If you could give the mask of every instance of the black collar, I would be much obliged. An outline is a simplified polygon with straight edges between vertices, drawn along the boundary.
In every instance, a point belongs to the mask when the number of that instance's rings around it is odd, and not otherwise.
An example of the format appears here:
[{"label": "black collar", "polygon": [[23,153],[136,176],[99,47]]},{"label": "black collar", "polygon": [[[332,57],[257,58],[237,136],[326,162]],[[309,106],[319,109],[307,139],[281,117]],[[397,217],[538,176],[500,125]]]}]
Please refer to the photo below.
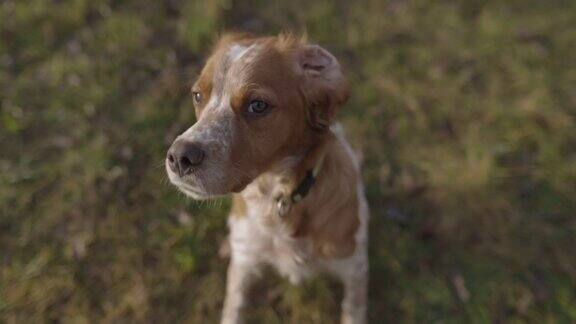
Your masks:
[{"label": "black collar", "polygon": [[291,194],[290,198],[292,203],[295,204],[302,200],[302,199],[306,197],[316,180],[317,176],[321,169],[323,164],[324,157],[321,157],[316,165],[313,169],[309,169],[306,173],[305,177],[303,179],[296,188]]}]

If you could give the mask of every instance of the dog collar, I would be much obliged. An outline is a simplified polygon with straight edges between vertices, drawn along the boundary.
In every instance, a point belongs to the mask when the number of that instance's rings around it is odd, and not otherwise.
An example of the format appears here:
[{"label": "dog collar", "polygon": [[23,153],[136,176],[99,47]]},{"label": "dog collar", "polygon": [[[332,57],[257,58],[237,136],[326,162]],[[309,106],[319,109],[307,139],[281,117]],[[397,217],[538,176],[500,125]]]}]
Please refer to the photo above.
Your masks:
[{"label": "dog collar", "polygon": [[314,168],[307,171],[305,176],[300,183],[292,193],[290,197],[293,204],[297,203],[306,197],[316,180],[316,178],[322,167],[324,160],[324,156],[322,156],[317,163]]}]

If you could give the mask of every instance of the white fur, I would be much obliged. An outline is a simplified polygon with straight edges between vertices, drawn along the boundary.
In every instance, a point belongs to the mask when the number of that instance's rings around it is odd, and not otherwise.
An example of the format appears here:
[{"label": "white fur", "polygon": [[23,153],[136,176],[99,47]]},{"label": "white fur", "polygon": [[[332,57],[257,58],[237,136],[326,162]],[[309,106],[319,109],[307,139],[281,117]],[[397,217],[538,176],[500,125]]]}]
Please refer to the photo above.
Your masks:
[{"label": "white fur", "polygon": [[[237,44],[233,44],[235,45],[232,45],[228,53],[229,56],[232,62],[234,62],[238,61],[244,57],[245,55],[247,60],[248,59],[250,58],[245,54],[247,54],[252,51],[253,52],[257,49],[258,45],[257,44],[253,44],[248,47]],[[256,54],[252,53],[251,55],[252,57]]]}]

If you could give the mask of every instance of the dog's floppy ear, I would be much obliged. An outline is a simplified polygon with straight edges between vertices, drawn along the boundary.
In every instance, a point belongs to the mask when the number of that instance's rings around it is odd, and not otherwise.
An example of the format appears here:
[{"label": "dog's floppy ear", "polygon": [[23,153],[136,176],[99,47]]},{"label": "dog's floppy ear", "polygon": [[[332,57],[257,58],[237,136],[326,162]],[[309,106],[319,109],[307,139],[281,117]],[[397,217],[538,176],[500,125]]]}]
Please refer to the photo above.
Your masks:
[{"label": "dog's floppy ear", "polygon": [[317,45],[305,44],[299,49],[297,57],[299,67],[303,75],[303,82],[301,86],[301,90],[305,100],[309,121],[312,127],[317,130],[326,130],[334,120],[338,107],[344,103],[348,98],[349,92],[347,82],[343,75],[340,65],[336,58],[326,50]]}]

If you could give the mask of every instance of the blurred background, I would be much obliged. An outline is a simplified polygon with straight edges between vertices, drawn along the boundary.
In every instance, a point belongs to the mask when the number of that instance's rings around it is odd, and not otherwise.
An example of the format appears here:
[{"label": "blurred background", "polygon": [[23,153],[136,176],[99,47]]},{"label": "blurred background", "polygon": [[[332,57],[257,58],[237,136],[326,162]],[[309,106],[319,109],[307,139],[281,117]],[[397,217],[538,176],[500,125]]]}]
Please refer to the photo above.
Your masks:
[{"label": "blurred background", "polygon": [[[202,204],[187,199],[167,182],[163,164],[165,152],[174,137],[195,122],[189,89],[218,34],[226,30],[242,30],[269,35],[284,31],[307,31],[309,38],[333,52],[341,60],[352,87],[352,98],[339,114],[354,145],[365,154],[364,176],[372,211],[370,256],[371,274],[369,314],[372,323],[576,323],[576,1],[548,0],[425,1],[393,0],[328,1],[140,0],[2,0],[0,10],[0,323],[175,323],[217,323],[221,310],[227,261],[217,256],[220,244],[226,235],[227,199]],[[295,288],[269,270],[254,289],[247,323],[333,323],[338,320],[341,289],[331,278],[321,278]]]}]

